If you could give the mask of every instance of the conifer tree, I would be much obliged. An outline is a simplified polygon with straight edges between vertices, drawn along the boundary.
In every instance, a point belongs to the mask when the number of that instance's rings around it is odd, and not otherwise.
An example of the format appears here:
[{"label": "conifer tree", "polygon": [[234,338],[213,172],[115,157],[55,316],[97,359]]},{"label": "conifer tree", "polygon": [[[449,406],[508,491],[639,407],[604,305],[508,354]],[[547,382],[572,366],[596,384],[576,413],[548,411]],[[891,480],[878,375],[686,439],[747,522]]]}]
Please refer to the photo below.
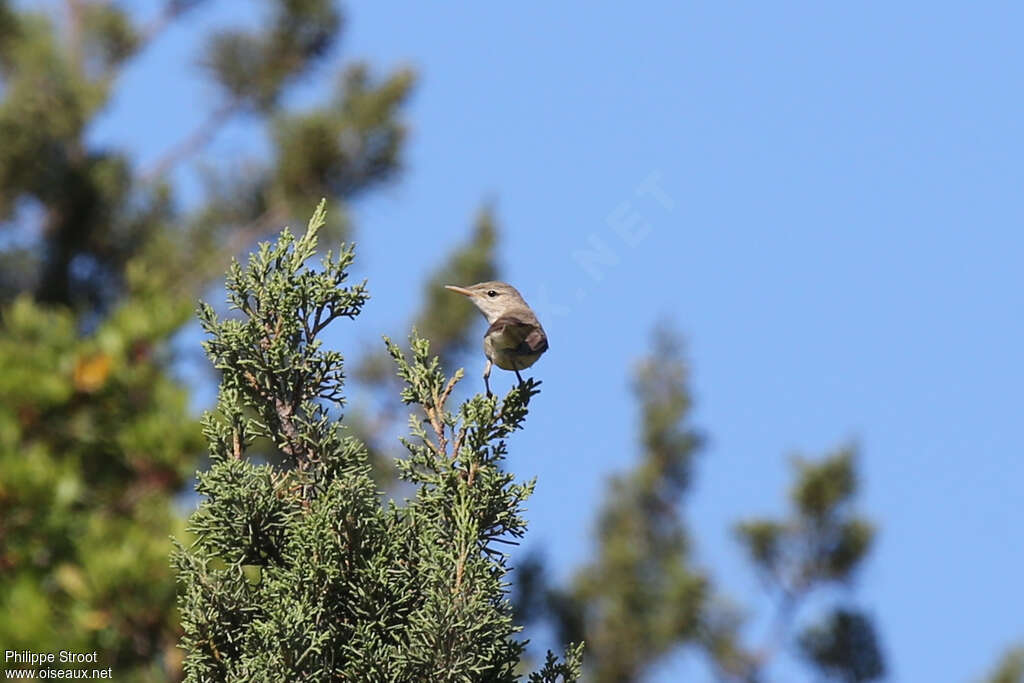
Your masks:
[{"label": "conifer tree", "polygon": [[785,520],[753,519],[741,522],[734,529],[755,570],[760,574],[776,604],[771,633],[756,647],[742,647],[738,630],[729,628],[716,632],[714,626],[725,622],[709,619],[710,652],[724,678],[731,680],[763,680],[775,656],[786,649],[794,652],[826,679],[856,682],[877,680],[886,673],[885,661],[872,618],[847,600],[834,604],[814,623],[800,618],[800,610],[810,596],[826,587],[849,585],[870,550],[876,528],[854,508],[858,482],[855,448],[841,447],[818,459],[794,458],[795,480],[789,495],[793,510]]},{"label": "conifer tree", "polygon": [[[199,318],[210,337],[204,347],[223,377],[217,410],[203,419],[212,465],[200,475],[197,490],[206,498],[188,524],[196,541],[176,551],[187,680],[268,680],[513,681],[523,650],[507,596],[508,557],[501,549],[525,533],[522,505],[534,488],[501,469],[508,437],[522,426],[538,384],[530,380],[500,400],[474,395],[453,412],[447,404],[462,373],[447,378],[425,340],[413,334],[410,354],[386,339],[387,348],[405,385],[400,398],[413,406],[406,457],[397,463],[398,475],[416,488],[413,500],[381,506],[364,446],[341,425],[333,411],[343,403],[343,359],[339,352],[323,349],[318,336],[335,318],[355,318],[369,297],[364,284],[345,284],[354,253],[351,245],[325,257],[319,270],[306,268],[325,220],[322,203],[299,240],[285,230],[274,244],[263,243],[244,268],[233,262],[227,280],[228,299],[240,318],[220,319],[209,305],[202,305]],[[571,646],[563,663],[551,656],[530,681],[576,680],[582,646]],[[251,442],[259,437],[271,440],[285,457],[283,466],[254,462],[247,453]]]},{"label": "conifer tree", "polygon": [[681,506],[693,479],[693,465],[703,443],[702,435],[688,423],[691,406],[687,368],[678,336],[666,328],[656,330],[652,352],[636,367],[633,386],[640,408],[640,456],[633,470],[613,478],[597,520],[597,551],[593,559],[577,571],[568,587],[548,586],[542,562],[535,558],[516,573],[521,620],[550,619],[563,640],[584,639],[590,647],[585,668],[590,681],[641,681],[663,657],[686,648],[705,654],[718,681],[765,681],[778,654],[784,650],[800,655],[809,666],[830,680],[868,681],[880,677],[886,668],[871,618],[849,604],[837,604],[821,621],[807,626],[799,617],[799,607],[819,588],[850,581],[870,548],[874,528],[852,508],[857,486],[854,451],[843,448],[818,460],[797,459],[797,478],[791,493],[795,510],[786,520],[751,519],[738,524],[736,532],[756,571],[762,575],[778,606],[767,642],[753,642],[744,629],[745,615],[724,598],[711,573],[695,564]]}]

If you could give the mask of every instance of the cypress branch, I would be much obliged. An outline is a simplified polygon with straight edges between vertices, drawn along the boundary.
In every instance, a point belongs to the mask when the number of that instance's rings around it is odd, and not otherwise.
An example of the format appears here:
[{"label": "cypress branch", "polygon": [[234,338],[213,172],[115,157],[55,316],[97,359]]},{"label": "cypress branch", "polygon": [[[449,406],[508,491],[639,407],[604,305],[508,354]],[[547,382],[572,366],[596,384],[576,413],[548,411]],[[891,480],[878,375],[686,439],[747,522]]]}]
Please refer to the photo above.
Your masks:
[{"label": "cypress branch", "polygon": [[[522,483],[500,467],[507,453],[506,438],[523,427],[538,384],[530,380],[500,399],[475,395],[454,408],[449,406],[463,371],[447,377],[426,340],[412,333],[409,357],[387,338],[384,343],[404,384],[400,397],[412,407],[406,457],[396,463],[400,477],[416,487],[413,499],[381,506],[364,445],[349,434],[336,415],[344,403],[343,355],[323,348],[319,336],[333,320],[356,317],[369,298],[365,283],[346,284],[355,253],[351,244],[323,258],[318,269],[308,269],[325,216],[322,203],[301,239],[284,230],[273,244],[262,243],[244,267],[232,262],[227,279],[228,301],[240,317],[220,319],[209,304],[201,304],[198,315],[209,338],[203,345],[222,377],[217,409],[203,418],[204,431],[210,446],[211,468],[198,476],[197,491],[206,497],[188,524],[195,540],[188,548],[178,542],[173,560],[178,572],[187,680],[260,680],[515,681],[524,647],[507,598],[509,558],[501,549],[526,534],[523,503],[533,491],[534,481]],[[531,681],[576,680],[582,648],[576,644],[561,663],[552,653]],[[256,438],[270,439],[282,456],[280,464],[257,464],[245,455]]]}]

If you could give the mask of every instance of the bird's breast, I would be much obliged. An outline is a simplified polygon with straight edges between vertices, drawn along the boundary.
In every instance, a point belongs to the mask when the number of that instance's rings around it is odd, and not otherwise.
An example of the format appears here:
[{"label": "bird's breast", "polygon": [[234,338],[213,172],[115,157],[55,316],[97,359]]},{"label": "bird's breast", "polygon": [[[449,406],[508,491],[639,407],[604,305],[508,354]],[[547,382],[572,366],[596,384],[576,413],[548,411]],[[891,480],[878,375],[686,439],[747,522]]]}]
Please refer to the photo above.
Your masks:
[{"label": "bird's breast", "polygon": [[510,371],[521,370],[531,367],[542,355],[543,351],[523,353],[521,344],[511,347],[504,345],[504,338],[500,335],[487,335],[483,343],[485,354],[499,368]]}]

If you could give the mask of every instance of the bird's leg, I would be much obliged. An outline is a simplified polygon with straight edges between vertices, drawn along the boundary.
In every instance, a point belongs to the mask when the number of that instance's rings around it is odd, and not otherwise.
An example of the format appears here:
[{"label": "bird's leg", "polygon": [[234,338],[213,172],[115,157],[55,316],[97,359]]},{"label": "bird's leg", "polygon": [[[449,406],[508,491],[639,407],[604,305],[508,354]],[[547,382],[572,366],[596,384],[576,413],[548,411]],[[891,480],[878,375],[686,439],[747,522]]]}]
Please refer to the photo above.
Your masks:
[{"label": "bird's leg", "polygon": [[514,371],[517,377],[519,383],[521,386],[524,382],[524,381],[520,374],[518,369],[514,369]]},{"label": "bird's leg", "polygon": [[489,377],[492,367],[492,361],[488,358],[483,375],[485,383],[486,393],[488,397],[492,397],[492,393],[489,386]]}]

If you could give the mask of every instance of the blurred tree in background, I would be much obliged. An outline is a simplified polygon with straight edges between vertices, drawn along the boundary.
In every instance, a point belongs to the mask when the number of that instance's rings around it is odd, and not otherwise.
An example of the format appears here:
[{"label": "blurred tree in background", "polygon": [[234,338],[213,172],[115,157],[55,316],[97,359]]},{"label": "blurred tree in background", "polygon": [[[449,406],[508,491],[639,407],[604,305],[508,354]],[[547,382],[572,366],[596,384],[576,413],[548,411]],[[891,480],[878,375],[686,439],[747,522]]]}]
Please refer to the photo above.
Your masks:
[{"label": "blurred tree in background", "polygon": [[636,372],[633,388],[642,414],[640,438],[643,456],[631,473],[612,479],[607,498],[597,517],[597,554],[592,562],[579,570],[569,589],[552,591],[549,598],[561,637],[571,637],[587,643],[586,668],[595,681],[636,681],[673,647],[696,636],[708,588],[708,579],[691,564],[689,536],[680,514],[679,504],[691,481],[692,461],[701,445],[701,437],[682,422],[690,409],[690,398],[685,382],[686,370],[678,356],[678,342],[664,329],[655,336],[655,356],[642,362]]},{"label": "blurred tree in background", "polygon": [[739,524],[735,532],[776,603],[771,629],[764,641],[751,646],[744,624],[750,617],[726,599],[715,584],[712,569],[698,566],[691,555],[689,537],[681,507],[693,479],[693,464],[704,440],[687,422],[691,406],[687,369],[678,335],[663,326],[655,331],[652,351],[636,368],[633,385],[640,412],[640,459],[630,472],[613,478],[597,521],[596,555],[592,561],[578,570],[568,586],[549,586],[543,562],[536,556],[517,571],[521,619],[551,622],[561,642],[584,641],[587,648],[584,660],[588,681],[641,681],[664,657],[688,648],[705,654],[718,681],[771,681],[770,668],[780,651],[796,653],[825,680],[864,681],[880,679],[886,668],[871,618],[846,605],[838,605],[819,622],[806,626],[797,613],[808,597],[821,588],[850,582],[870,547],[874,528],[851,508],[857,487],[854,451],[845,448],[816,461],[796,460],[797,476],[790,496],[795,509],[789,520],[752,519]]},{"label": "blurred tree in background", "polygon": [[985,680],[988,683],[1024,683],[1024,645],[1018,645],[1007,650],[996,665],[993,670]]}]

